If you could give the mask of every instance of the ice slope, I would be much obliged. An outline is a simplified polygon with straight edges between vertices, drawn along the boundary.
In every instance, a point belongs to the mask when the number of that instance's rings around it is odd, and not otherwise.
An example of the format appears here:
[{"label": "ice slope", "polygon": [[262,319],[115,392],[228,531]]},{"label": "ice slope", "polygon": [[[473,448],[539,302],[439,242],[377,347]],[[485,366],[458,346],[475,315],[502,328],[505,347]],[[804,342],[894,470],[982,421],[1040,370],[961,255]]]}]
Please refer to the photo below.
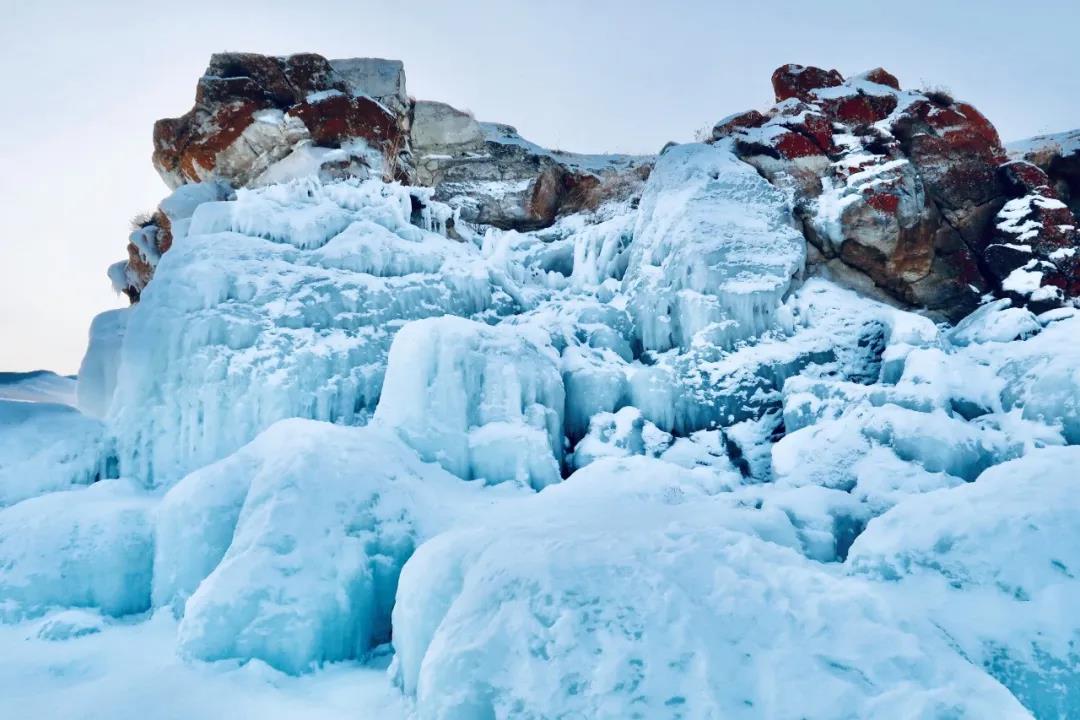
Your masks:
[{"label": "ice slope", "polygon": [[626,274],[626,290],[643,348],[660,352],[676,346],[687,350],[696,334],[706,330],[710,341],[724,348],[760,333],[772,325],[775,309],[805,262],[805,240],[795,226],[787,197],[734,155],[727,143],[715,145],[688,144],[671,147],[659,157],[641,198]]},{"label": "ice slope", "polygon": [[[152,485],[168,485],[192,470],[228,455],[277,420],[297,416],[350,424],[365,422],[378,400],[390,339],[407,319],[446,314],[475,315],[492,303],[492,288],[477,249],[412,224],[412,201],[408,189],[375,181],[322,184],[315,180],[301,180],[239,193],[234,201],[204,203],[195,208],[188,232],[163,257],[139,304],[130,309],[125,340],[120,346],[115,395],[106,421],[116,440],[121,472]],[[429,212],[416,220],[434,229],[438,216]],[[101,356],[86,359],[90,367],[109,366],[109,360]]]}]

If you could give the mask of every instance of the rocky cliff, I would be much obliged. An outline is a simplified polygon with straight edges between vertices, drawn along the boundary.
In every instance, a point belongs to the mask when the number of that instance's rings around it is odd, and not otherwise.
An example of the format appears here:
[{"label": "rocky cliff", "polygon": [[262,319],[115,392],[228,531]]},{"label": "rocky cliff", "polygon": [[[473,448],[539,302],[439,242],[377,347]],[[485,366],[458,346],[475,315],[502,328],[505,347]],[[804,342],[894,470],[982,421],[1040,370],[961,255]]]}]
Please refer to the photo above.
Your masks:
[{"label": "rocky cliff", "polygon": [[[737,155],[775,185],[789,191],[810,250],[807,270],[909,306],[925,307],[953,320],[968,314],[989,291],[1045,310],[1080,292],[1077,209],[1080,202],[1080,152],[1076,133],[1037,139],[1007,155],[993,126],[978,110],[940,90],[903,90],[897,78],[880,68],[846,79],[837,71],[785,64],[771,76],[777,104],[763,112],[752,110],[720,120],[713,129],[712,142],[731,139]],[[161,120],[154,127],[154,164],[168,186],[182,191],[167,199],[130,238],[127,263],[112,268],[113,283],[135,301],[152,276],[157,259],[172,245],[174,223],[183,222],[197,202],[230,197],[236,189],[256,187],[310,174],[325,179],[376,176],[434,188],[434,198],[454,208],[449,228],[536,230],[550,226],[560,216],[595,207],[605,199],[639,196],[654,160],[650,157],[582,155],[547,150],[521,138],[511,126],[482,122],[444,103],[410,98],[401,62],[366,58],[330,60],[311,53],[282,57],[226,52],[214,56],[197,84],[194,108],[179,118]]]}]

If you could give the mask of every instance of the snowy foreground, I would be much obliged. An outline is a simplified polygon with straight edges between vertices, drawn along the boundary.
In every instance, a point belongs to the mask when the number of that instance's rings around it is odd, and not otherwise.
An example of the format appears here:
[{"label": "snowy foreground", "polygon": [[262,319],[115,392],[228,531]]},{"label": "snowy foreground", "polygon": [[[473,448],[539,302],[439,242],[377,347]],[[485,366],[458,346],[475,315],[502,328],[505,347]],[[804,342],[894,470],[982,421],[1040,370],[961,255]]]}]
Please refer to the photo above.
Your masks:
[{"label": "snowy foreground", "polygon": [[38,391],[13,378],[0,393],[0,717],[25,718],[820,718],[1063,718],[1080,716],[1080,312],[1068,307],[1040,315],[991,300],[954,328],[861,296],[822,277],[804,277],[805,241],[793,223],[788,198],[720,144],[675,146],[660,156],[639,202],[612,202],[528,234],[448,222],[453,211],[419,190],[373,180],[326,183],[304,177],[189,206],[172,224],[174,240],[137,306],[98,317],[79,379],[77,412],[64,384]]}]

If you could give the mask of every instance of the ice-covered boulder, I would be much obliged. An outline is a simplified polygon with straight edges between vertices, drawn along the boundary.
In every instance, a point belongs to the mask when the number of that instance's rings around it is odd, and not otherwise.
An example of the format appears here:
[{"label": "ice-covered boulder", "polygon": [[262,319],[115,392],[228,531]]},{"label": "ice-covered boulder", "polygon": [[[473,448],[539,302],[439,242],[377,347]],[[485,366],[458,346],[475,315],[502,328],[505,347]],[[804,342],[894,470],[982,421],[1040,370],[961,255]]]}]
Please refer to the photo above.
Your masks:
[{"label": "ice-covered boulder", "polygon": [[728,145],[689,144],[671,148],[659,158],[642,196],[624,283],[641,344],[645,350],[662,351],[675,347],[687,349],[698,332],[708,331],[712,341],[724,347],[754,336],[771,327],[778,306],[805,260],[805,240],[795,227],[787,197],[734,155]]},{"label": "ice-covered boulder", "polygon": [[482,506],[475,495],[484,488],[465,484],[436,465],[424,463],[391,433],[373,428],[345,428],[301,419],[278,422],[235,454],[182,480],[165,497],[157,516],[153,595],[154,605],[171,605],[183,614],[178,637],[182,653],[205,660],[258,658],[285,672],[300,673],[326,662],[360,657],[390,637],[389,617],[400,569],[417,544],[467,511],[466,505]]},{"label": "ice-covered boulder", "polygon": [[363,423],[377,404],[391,338],[403,321],[446,313],[469,316],[482,312],[491,305],[492,287],[478,249],[436,233],[445,217],[429,207],[414,212],[411,190],[395,184],[353,181],[324,184],[313,178],[238,193],[235,200],[203,203],[194,211],[187,234],[162,259],[140,302],[130,310],[126,339],[121,348],[116,393],[107,422],[116,439],[122,473],[152,484],[169,484],[193,469],[228,455],[278,419],[298,416],[345,423]]},{"label": "ice-covered boulder", "polygon": [[1071,717],[1080,707],[1080,673],[1076,668],[1076,646],[1080,639],[1080,625],[1073,610],[1080,601],[1080,585],[1074,571],[1080,563],[1080,528],[1074,520],[1080,509],[1076,465],[1080,460],[1080,448],[1046,448],[987,470],[973,483],[909,498],[869,524],[853,545],[846,564],[853,573],[890,581],[896,603],[910,603],[914,612],[933,619],[966,656],[1006,685],[1038,718]]},{"label": "ice-covered boulder", "polygon": [[374,419],[394,429],[427,460],[436,461],[463,479],[483,479],[490,484],[513,480],[538,489],[559,480],[563,451],[564,385],[550,348],[535,345],[513,327],[491,326],[460,318],[443,317],[411,322],[397,334],[390,351],[386,379]]},{"label": "ice-covered boulder", "polygon": [[0,399],[0,508],[46,493],[91,483],[115,469],[104,427],[98,420],[85,416],[70,406],[58,403]]},{"label": "ice-covered boulder", "polygon": [[554,716],[675,718],[680,717],[1027,717],[1025,710],[1002,687],[974,667],[925,626],[900,626],[895,612],[867,581],[843,576],[803,557],[788,517],[778,509],[739,508],[694,480],[704,475],[646,458],[597,461],[557,486],[523,502],[504,522],[446,533],[421,546],[402,572],[394,614],[395,675],[423,718],[473,718],[512,716],[530,707]]},{"label": "ice-covered boulder", "polygon": [[109,615],[119,616],[142,612],[149,608],[154,547],[152,513],[153,497],[126,480],[105,480],[86,488],[48,493],[0,510],[0,620],[9,621],[40,615],[52,607],[94,607]]},{"label": "ice-covered boulder", "polygon": [[613,413],[603,412],[593,415],[590,420],[588,434],[575,446],[572,458],[573,468],[579,469],[604,457],[625,457],[639,455],[658,457],[667,450],[673,438],[645,419],[639,409],[627,406]]}]

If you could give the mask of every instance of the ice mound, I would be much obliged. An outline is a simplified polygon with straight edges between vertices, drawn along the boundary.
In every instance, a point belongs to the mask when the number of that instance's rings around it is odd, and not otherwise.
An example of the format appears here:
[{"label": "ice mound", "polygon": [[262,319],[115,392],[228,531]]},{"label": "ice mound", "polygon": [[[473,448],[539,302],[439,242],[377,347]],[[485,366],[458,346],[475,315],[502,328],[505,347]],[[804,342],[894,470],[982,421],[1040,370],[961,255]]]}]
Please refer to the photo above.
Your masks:
[{"label": "ice mound", "polygon": [[109,615],[118,616],[142,612],[149,609],[153,558],[152,498],[129,482],[122,480],[104,480],[87,488],[51,493],[26,500],[0,511],[0,619],[6,622],[42,614],[51,607],[94,607]]},{"label": "ice mound", "polygon": [[852,546],[847,562],[852,573],[888,581],[897,606],[902,603],[935,622],[973,663],[979,664],[1010,689],[1038,718],[1073,717],[1080,709],[1080,672],[1076,671],[1080,626],[1074,609],[1080,604],[1080,584],[1075,573],[1080,565],[1080,525],[1075,521],[1080,508],[1079,477],[1080,447],[1042,449],[987,470],[973,483],[909,498],[872,522]]},{"label": "ice mound", "polygon": [[795,226],[788,197],[758,174],[754,168],[738,159],[725,142],[714,146],[693,144],[672,147],[660,156],[644,190],[629,255],[625,286],[643,348],[659,352],[675,347],[688,348],[696,334],[708,328],[715,342],[723,347],[756,335],[771,327],[777,306],[788,290],[793,276],[802,269],[805,258],[805,240]]},{"label": "ice mound", "polygon": [[346,428],[296,418],[278,422],[237,453],[184,479],[166,494],[158,514],[153,594],[155,605],[173,604],[184,611],[178,634],[180,651],[187,656],[206,660],[258,658],[287,673],[301,673],[328,661],[356,658],[390,639],[390,613],[400,568],[418,543],[458,516],[454,507],[479,503],[476,494],[484,488],[465,484],[434,465],[424,463],[390,433],[376,428]]},{"label": "ice mound", "polygon": [[1006,690],[950,650],[934,633],[899,626],[895,614],[867,582],[833,572],[786,546],[798,543],[783,512],[735,507],[722,495],[713,497],[693,480],[697,474],[658,461],[603,459],[521,505],[523,511],[501,524],[448,532],[421,546],[403,570],[394,613],[395,674],[405,693],[415,697],[419,718],[505,718],[539,707],[549,716],[674,718],[683,717],[970,717],[1021,718],[1029,715]]},{"label": "ice mound", "polygon": [[165,486],[194,469],[224,457],[280,418],[303,417],[349,424],[363,424],[378,402],[390,341],[405,320],[447,314],[471,316],[488,309],[493,295],[486,268],[477,248],[412,224],[438,226],[438,212],[414,213],[409,189],[376,181],[347,181],[326,185],[308,180],[239,193],[235,201],[206,203],[195,208],[189,232],[164,255],[139,303],[128,311],[127,341],[121,345],[115,395],[107,425],[116,438],[122,474]]},{"label": "ice mound", "polygon": [[571,462],[574,468],[579,469],[603,457],[626,457],[635,455],[660,456],[672,443],[672,437],[644,419],[640,410],[627,405],[614,413],[597,413],[590,419],[589,432],[575,447]]},{"label": "ice mound", "polygon": [[98,612],[79,609],[71,609],[54,613],[41,622],[38,628],[37,637],[43,640],[56,642],[69,640],[101,632],[105,625],[104,620]]},{"label": "ice mound", "polygon": [[489,326],[463,318],[445,317],[413,321],[398,333],[391,348],[383,393],[374,417],[379,423],[393,428],[427,460],[436,461],[463,479],[482,479],[490,485],[512,480],[538,489],[560,480],[565,394],[562,379],[549,347],[537,347],[512,326]]},{"label": "ice mound", "polygon": [[0,508],[45,493],[90,483],[106,474],[110,464],[110,457],[102,423],[81,414],[73,408],[63,404],[17,401],[0,399]]}]

